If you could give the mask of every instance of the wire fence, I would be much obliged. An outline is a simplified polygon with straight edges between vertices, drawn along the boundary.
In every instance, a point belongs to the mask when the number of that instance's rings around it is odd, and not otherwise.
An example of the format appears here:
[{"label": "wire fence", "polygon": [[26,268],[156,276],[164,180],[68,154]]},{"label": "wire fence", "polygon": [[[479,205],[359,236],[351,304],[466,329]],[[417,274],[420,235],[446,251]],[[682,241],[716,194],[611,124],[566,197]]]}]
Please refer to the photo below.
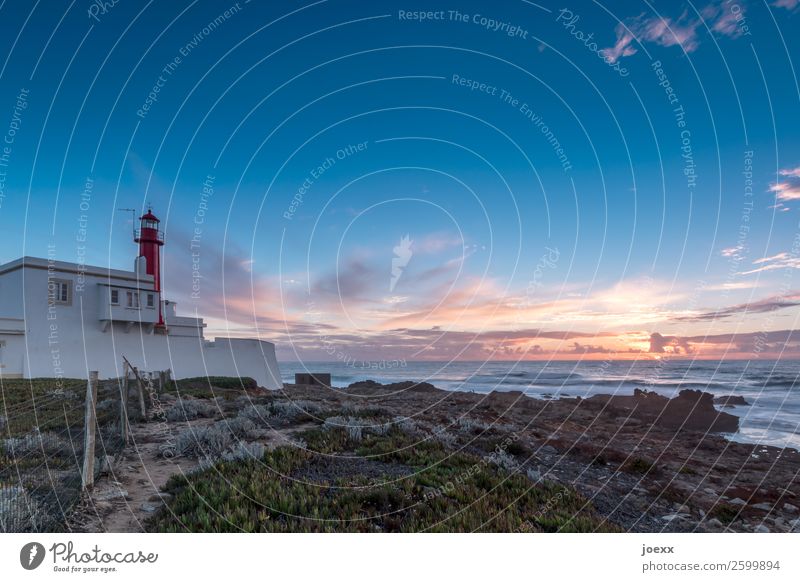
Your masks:
[{"label": "wire fence", "polygon": [[127,444],[129,423],[146,420],[147,413],[142,403],[152,385],[148,375],[140,375],[137,370],[130,381],[126,378],[98,381],[93,389],[91,380],[35,379],[0,379],[0,532],[56,532],[65,530],[69,515],[85,489],[91,487],[97,477],[111,468],[116,457]]}]

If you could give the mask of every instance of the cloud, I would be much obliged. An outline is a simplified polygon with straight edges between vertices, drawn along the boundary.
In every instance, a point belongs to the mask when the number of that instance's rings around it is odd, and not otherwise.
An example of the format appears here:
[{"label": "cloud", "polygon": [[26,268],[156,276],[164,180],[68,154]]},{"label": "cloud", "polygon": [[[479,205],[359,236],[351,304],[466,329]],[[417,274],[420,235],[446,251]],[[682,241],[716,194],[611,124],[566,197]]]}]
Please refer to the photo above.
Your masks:
[{"label": "cloud", "polygon": [[732,258],[736,259],[741,258],[742,254],[745,249],[745,247],[741,244],[734,247],[725,248],[721,250],[721,255],[726,258]]},{"label": "cloud", "polygon": [[739,304],[727,308],[716,310],[711,310],[696,314],[685,316],[680,316],[673,319],[676,321],[690,321],[694,322],[707,321],[713,321],[731,317],[737,315],[744,315],[771,312],[800,305],[800,292],[786,295],[769,297],[758,301]]},{"label": "cloud", "polygon": [[736,38],[742,36],[743,32],[739,24],[741,20],[745,17],[745,7],[741,4],[737,5],[738,11],[734,11],[729,2],[723,0],[720,4],[711,4],[702,10],[701,14],[707,25],[711,30],[721,35]]},{"label": "cloud", "polygon": [[664,353],[701,355],[708,357],[774,357],[796,358],[800,353],[800,330],[775,330],[738,333],[731,333],[700,336],[665,336],[659,333],[652,333],[650,341],[650,352],[658,354]]},{"label": "cloud", "polygon": [[788,182],[778,182],[770,185],[769,191],[774,192],[777,200],[782,201],[800,200],[800,184],[795,184]]},{"label": "cloud", "polygon": [[775,255],[754,260],[752,265],[758,265],[754,268],[737,274],[744,276],[773,270],[788,269],[796,269],[800,268],[800,258],[787,252],[782,252]]},{"label": "cloud", "polygon": [[368,292],[381,283],[385,286],[389,279],[388,273],[380,273],[375,266],[356,258],[349,258],[341,268],[325,275],[313,282],[311,291],[314,298],[324,297],[330,300],[365,300]]},{"label": "cloud", "polygon": [[681,354],[689,354],[693,353],[693,349],[689,343],[689,339],[676,336],[664,336],[659,333],[652,333],[650,339],[650,347],[649,351],[652,353],[664,353],[668,350],[665,348],[671,348],[672,353]]},{"label": "cloud", "polygon": [[602,53],[610,62],[615,63],[622,57],[630,56],[637,53],[637,49],[632,46],[634,40],[636,40],[633,32],[623,23],[619,23],[615,29],[616,39],[614,46],[604,49]]},{"label": "cloud", "polygon": [[769,192],[774,193],[775,197],[775,203],[774,208],[783,211],[789,210],[783,203],[793,201],[800,200],[800,167],[794,168],[787,168],[779,170],[778,174],[784,178],[773,183],[769,186]]},{"label": "cloud", "polygon": [[603,354],[614,353],[616,350],[599,345],[585,345],[578,342],[573,342],[572,346],[571,353],[578,354]]},{"label": "cloud", "polygon": [[781,8],[785,8],[791,10],[795,8],[800,4],[800,0],[775,0],[772,4],[773,6]]},{"label": "cloud", "polygon": [[711,3],[700,11],[700,18],[692,18],[687,9],[677,19],[665,16],[646,17],[642,14],[617,25],[615,29],[616,40],[613,46],[603,50],[603,55],[613,62],[636,53],[636,49],[633,45],[635,41],[639,43],[650,43],[665,47],[680,46],[687,54],[694,51],[700,46],[699,31],[706,26],[714,33],[736,39],[743,34],[738,21],[744,17],[744,6],[738,5],[741,10],[737,14],[731,10],[726,1],[716,3]]}]

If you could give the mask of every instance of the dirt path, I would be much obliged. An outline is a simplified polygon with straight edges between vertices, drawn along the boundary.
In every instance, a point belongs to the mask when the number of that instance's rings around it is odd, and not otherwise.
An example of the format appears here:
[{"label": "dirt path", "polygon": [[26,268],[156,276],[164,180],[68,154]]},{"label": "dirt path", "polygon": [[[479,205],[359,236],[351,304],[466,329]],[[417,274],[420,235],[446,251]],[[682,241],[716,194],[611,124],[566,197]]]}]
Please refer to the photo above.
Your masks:
[{"label": "dirt path", "polygon": [[[158,510],[170,496],[160,492],[171,476],[188,472],[198,467],[198,460],[184,457],[164,458],[159,447],[165,442],[162,423],[132,424],[130,444],[110,469],[109,473],[98,479],[90,495],[83,501],[71,520],[73,530],[91,532],[133,533],[145,531],[144,522]],[[262,431],[258,438],[252,439],[270,449],[287,444],[293,433],[304,430],[312,425],[300,425]],[[194,421],[168,424],[174,435],[188,428],[205,426],[214,422],[208,418]]]}]

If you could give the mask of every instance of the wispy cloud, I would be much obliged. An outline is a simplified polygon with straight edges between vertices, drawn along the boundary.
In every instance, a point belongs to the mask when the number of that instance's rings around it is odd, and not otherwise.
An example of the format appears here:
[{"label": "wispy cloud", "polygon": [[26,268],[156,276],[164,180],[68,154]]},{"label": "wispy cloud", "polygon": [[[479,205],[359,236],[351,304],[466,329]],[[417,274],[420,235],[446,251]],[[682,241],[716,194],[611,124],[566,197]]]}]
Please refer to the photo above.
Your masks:
[{"label": "wispy cloud", "polygon": [[730,8],[725,0],[710,4],[701,10],[699,18],[691,16],[687,8],[678,18],[663,16],[648,17],[643,14],[620,23],[615,28],[616,40],[613,46],[604,49],[603,53],[612,63],[623,57],[631,56],[637,52],[634,43],[650,43],[664,47],[680,46],[687,54],[694,51],[700,46],[700,31],[707,26],[712,32],[722,36],[736,38],[743,34],[738,20],[744,17],[745,6],[737,5],[741,10],[735,14]]},{"label": "wispy cloud", "polygon": [[675,321],[690,321],[694,322],[705,321],[714,321],[740,315],[764,313],[775,311],[800,305],[800,293],[794,292],[785,295],[769,297],[758,301],[744,303],[717,310],[707,310],[699,313],[683,316],[676,317]]},{"label": "wispy cloud", "polygon": [[782,252],[772,256],[760,258],[753,261],[754,268],[749,270],[740,272],[739,275],[749,275],[768,271],[784,269],[796,269],[800,268],[800,258],[787,252]]},{"label": "wispy cloud", "polygon": [[788,210],[783,203],[798,200],[800,200],[800,167],[779,170],[779,175],[785,179],[772,183],[768,190],[775,194],[775,208],[782,210]]},{"label": "wispy cloud", "polygon": [[733,258],[737,259],[741,257],[745,248],[743,245],[738,245],[734,247],[725,248],[721,250],[721,255],[726,258]]}]

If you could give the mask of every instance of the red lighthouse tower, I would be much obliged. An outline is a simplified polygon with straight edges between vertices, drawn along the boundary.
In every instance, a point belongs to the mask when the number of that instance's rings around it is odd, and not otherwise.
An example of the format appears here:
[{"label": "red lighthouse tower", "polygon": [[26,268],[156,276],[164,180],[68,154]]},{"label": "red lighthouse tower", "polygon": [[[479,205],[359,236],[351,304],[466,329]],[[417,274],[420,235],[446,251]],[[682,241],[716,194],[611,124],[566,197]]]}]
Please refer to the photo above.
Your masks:
[{"label": "red lighthouse tower", "polygon": [[160,247],[164,245],[164,238],[163,233],[159,229],[159,219],[152,213],[152,209],[148,207],[148,211],[140,217],[140,229],[135,231],[134,241],[139,244],[139,257],[144,257],[146,264],[146,273],[153,276],[154,282],[154,290],[157,294],[158,300],[158,326],[163,327],[164,323],[162,310],[161,295],[160,268]]}]

